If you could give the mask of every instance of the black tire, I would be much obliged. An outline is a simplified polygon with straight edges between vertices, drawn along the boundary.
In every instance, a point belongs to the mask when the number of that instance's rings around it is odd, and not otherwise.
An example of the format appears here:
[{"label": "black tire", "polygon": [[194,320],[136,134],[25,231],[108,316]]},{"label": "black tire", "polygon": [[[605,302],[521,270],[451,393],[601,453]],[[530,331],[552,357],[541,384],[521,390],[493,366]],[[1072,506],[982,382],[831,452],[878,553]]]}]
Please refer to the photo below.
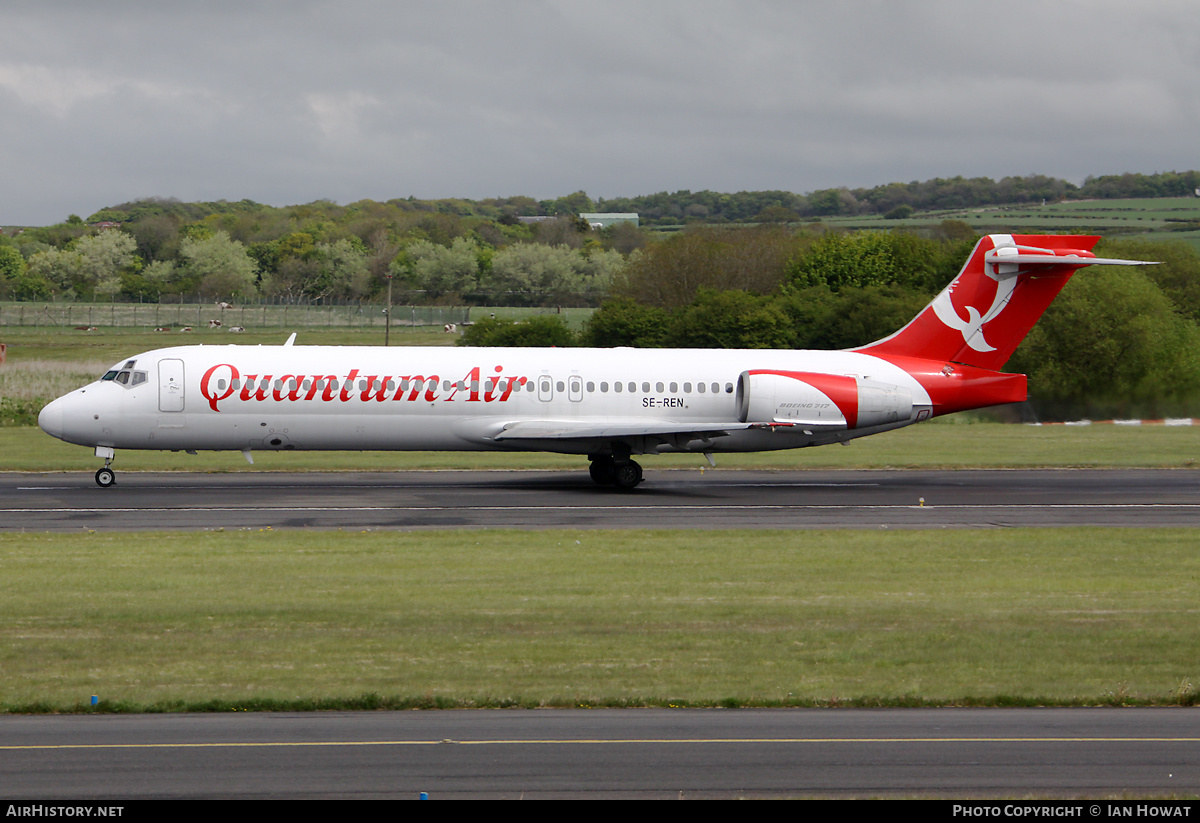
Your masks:
[{"label": "black tire", "polygon": [[639,464],[634,461],[626,461],[621,463],[616,464],[614,468],[614,481],[616,486],[623,490],[632,490],[643,480],[642,470]]},{"label": "black tire", "polygon": [[103,488],[111,487],[115,482],[115,474],[109,467],[103,467],[96,472],[95,476],[95,480],[98,485]]},{"label": "black tire", "polygon": [[599,485],[612,485],[616,482],[615,473],[615,463],[609,458],[600,458],[594,460],[590,463],[589,470],[590,475],[593,481]]}]

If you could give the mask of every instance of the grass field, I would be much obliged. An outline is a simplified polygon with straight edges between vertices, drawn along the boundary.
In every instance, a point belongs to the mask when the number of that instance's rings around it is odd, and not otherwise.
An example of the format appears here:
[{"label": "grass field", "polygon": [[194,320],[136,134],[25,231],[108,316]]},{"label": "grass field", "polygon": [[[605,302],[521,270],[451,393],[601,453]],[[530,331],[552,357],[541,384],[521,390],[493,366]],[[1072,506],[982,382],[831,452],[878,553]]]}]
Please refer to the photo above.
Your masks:
[{"label": "grass field", "polygon": [[[93,326],[99,331],[119,329],[153,335],[160,340],[182,335],[206,336],[236,343],[244,338],[229,333],[230,326],[244,328],[247,333],[322,333],[331,331],[370,335],[373,344],[383,344],[386,321],[381,302],[341,306],[314,306],[278,304],[240,305],[223,311],[210,303],[91,303],[61,300],[50,302],[18,302],[0,301],[0,327],[79,332],[77,337],[95,333],[86,331]],[[570,328],[577,329],[592,312],[591,308],[422,306],[393,305],[390,335],[402,337],[410,333],[441,333],[446,323],[462,324],[493,316],[504,319],[520,319],[534,315],[551,314],[560,317]],[[209,328],[212,320],[221,321],[221,328]],[[169,328],[169,333],[155,330]]]},{"label": "grass field", "polygon": [[110,708],[246,707],[349,704],[366,694],[379,705],[675,705],[1072,704],[1195,703],[1200,623],[1195,595],[1200,559],[1188,530],[1084,530],[952,532],[514,532],[113,534],[0,536],[0,688],[8,711],[82,706],[95,694]]},{"label": "grass field", "polygon": [[826,224],[837,228],[890,230],[898,228],[932,228],[944,220],[966,221],[977,233],[1022,233],[1095,234],[1111,237],[1134,234],[1149,240],[1178,240],[1200,249],[1200,230],[1188,229],[1187,224],[1200,221],[1200,197],[1055,202],[1039,205],[998,206],[920,213],[904,220],[887,220],[878,215],[824,218]]},{"label": "grass field", "polygon": [[[352,533],[251,531],[135,534],[0,534],[0,711],[75,711],[97,694],[101,711],[351,708],[451,706],[1195,704],[1199,624],[1195,594],[1200,564],[1191,530],[1069,530],[838,532],[465,531]],[[719,470],[738,468],[1194,467],[1200,459],[1200,428],[1110,425],[1029,427],[950,418],[835,447],[718,458]],[[19,393],[28,407],[87,382],[120,358],[182,338],[132,330],[72,331],[4,328],[10,360],[0,372],[0,404]],[[257,453],[253,468],[237,452],[187,454],[121,451],[116,470],[307,471],[491,468],[586,469],[582,458],[538,454],[416,453]],[[0,429],[0,471],[93,471],[101,464],[89,449],[55,441],[28,422]],[[366,332],[347,329],[302,332],[300,342],[375,343]],[[698,455],[646,458],[645,467],[701,470]],[[405,341],[447,346],[451,335],[407,331]],[[238,343],[281,343],[279,333],[250,331]],[[229,337],[203,331],[192,342],[226,343]]]},{"label": "grass field", "polygon": [[[148,330],[117,327],[100,327],[95,333],[56,327],[10,327],[2,329],[3,342],[7,344],[6,368],[24,363],[43,361],[74,363],[82,361],[102,364],[103,369],[120,359],[151,349],[184,345],[282,345],[292,330],[265,329],[259,330],[248,329],[244,334],[231,335],[219,329],[202,329],[189,333],[158,333]],[[382,346],[383,329],[298,329],[296,345],[361,345]],[[457,336],[432,329],[410,329],[401,331],[393,330],[391,345],[449,346],[455,343]]]}]

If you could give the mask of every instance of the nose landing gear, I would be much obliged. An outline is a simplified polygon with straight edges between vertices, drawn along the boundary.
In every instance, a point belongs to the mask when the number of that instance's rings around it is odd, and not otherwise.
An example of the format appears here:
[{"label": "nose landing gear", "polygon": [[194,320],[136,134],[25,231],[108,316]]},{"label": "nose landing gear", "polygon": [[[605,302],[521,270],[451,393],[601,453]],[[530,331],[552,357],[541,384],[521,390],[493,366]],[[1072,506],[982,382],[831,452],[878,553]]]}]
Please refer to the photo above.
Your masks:
[{"label": "nose landing gear", "polygon": [[115,456],[115,452],[112,448],[104,447],[96,447],[95,452],[96,456],[104,458],[105,462],[103,467],[96,472],[95,477],[95,482],[102,488],[108,488],[115,484],[115,472],[109,467]]}]

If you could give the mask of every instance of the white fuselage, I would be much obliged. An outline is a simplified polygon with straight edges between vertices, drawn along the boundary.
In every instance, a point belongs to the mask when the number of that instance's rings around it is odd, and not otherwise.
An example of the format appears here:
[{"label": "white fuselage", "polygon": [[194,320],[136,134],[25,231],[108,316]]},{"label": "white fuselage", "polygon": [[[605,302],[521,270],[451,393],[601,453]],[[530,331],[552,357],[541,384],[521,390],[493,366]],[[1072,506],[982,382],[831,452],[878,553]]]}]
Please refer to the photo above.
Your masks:
[{"label": "white fuselage", "polygon": [[[823,351],[524,348],[413,348],[290,346],[185,346],[148,351],[116,366],[108,375],[49,404],[38,420],[46,431],[68,442],[115,449],[244,450],[318,449],[373,450],[536,450],[588,454],[610,435],[635,454],[669,451],[751,451],[790,448],[834,442],[906,425],[930,415],[930,396],[910,374],[885,360],[865,354]],[[892,416],[848,424],[841,414],[820,410],[823,395],[768,400],[770,420],[747,419],[746,391],[745,374],[757,370],[845,376],[904,395],[909,403]]]}]

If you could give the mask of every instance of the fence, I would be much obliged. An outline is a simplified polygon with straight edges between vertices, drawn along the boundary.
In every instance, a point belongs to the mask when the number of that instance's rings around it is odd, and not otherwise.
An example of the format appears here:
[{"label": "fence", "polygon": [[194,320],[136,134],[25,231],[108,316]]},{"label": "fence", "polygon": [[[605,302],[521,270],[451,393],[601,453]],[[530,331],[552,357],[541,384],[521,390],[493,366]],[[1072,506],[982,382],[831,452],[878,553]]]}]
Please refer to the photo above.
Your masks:
[{"label": "fence", "polygon": [[[268,304],[235,305],[225,309],[213,303],[0,303],[0,326],[153,328],[207,327],[217,321],[224,327],[296,329],[308,327],[383,328],[385,324],[384,305],[378,304],[326,305]],[[392,329],[463,324],[469,321],[470,307],[430,306],[392,306]]]}]

